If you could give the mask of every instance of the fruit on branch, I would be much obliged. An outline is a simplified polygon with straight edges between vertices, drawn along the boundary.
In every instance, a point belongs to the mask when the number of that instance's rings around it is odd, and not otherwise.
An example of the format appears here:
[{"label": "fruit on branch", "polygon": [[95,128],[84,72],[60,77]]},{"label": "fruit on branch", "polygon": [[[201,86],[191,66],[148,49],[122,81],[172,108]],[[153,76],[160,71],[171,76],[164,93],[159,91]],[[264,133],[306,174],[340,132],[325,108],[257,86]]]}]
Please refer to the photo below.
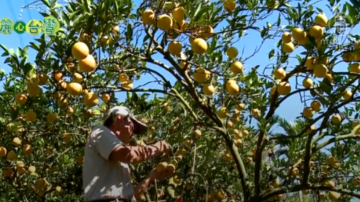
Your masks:
[{"label": "fruit on branch", "polygon": [[102,97],[101,97],[104,102],[106,102],[110,101],[111,97],[108,93],[106,93],[102,94]]},{"label": "fruit on branch", "polygon": [[319,101],[314,100],[313,102],[312,100],[310,107],[311,105],[311,107],[314,111],[319,112],[321,109],[321,105]]},{"label": "fruit on branch", "polygon": [[252,116],[253,116],[257,118],[261,116],[261,111],[259,109],[255,108],[253,109],[252,110]]},{"label": "fruit on branch", "polygon": [[172,12],[172,16],[175,21],[178,22],[182,22],[184,20],[185,16],[185,9],[181,6],[174,8]]},{"label": "fruit on branch", "polygon": [[51,112],[47,114],[46,118],[48,122],[53,123],[57,120],[57,115],[58,114]]},{"label": "fruit on branch", "polygon": [[315,24],[319,26],[324,27],[327,25],[328,20],[326,16],[324,15],[326,14],[321,13],[319,14],[315,17]]},{"label": "fruit on branch", "polygon": [[303,109],[303,115],[304,117],[309,119],[313,117],[314,113],[314,111],[311,107],[307,107]]},{"label": "fruit on branch", "polygon": [[229,12],[231,12],[229,13],[233,12],[236,7],[236,1],[234,0],[225,0],[223,4],[224,9]]},{"label": "fruit on branch", "polygon": [[176,41],[171,41],[168,46],[168,52],[173,55],[179,55],[181,53],[182,49],[182,44],[180,42]]},{"label": "fruit on branch", "polygon": [[291,42],[289,43],[283,43],[282,46],[282,51],[285,53],[290,53],[294,51],[295,47],[293,43]]},{"label": "fruit on branch", "polygon": [[63,76],[63,73],[57,70],[55,70],[53,74],[53,76],[55,80],[55,81],[59,81],[62,80]]},{"label": "fruit on branch", "polygon": [[218,112],[219,113],[217,113],[220,118],[225,118],[229,116],[229,113],[226,107],[222,107]]},{"label": "fruit on branch", "polygon": [[83,80],[83,75],[79,73],[75,72],[73,75],[73,80],[72,81],[77,83],[81,83]]},{"label": "fruit on branch", "polygon": [[123,73],[119,73],[118,77],[118,81],[123,82],[127,82],[129,79],[127,75],[128,74]]},{"label": "fruit on branch", "polygon": [[13,151],[9,151],[7,155],[7,160],[12,161],[14,161],[17,157],[16,153]]},{"label": "fruit on branch", "polygon": [[209,71],[202,67],[199,67],[194,71],[193,76],[195,81],[199,83],[204,83],[210,79],[211,75],[210,71]]},{"label": "fruit on branch", "polygon": [[15,95],[15,101],[17,104],[24,105],[27,101],[27,97],[26,95],[22,93],[19,93]]},{"label": "fruit on branch", "polygon": [[70,116],[74,113],[74,109],[70,106],[69,105],[66,109],[66,114]]},{"label": "fruit on branch", "polygon": [[236,58],[238,54],[238,49],[235,47],[231,47],[227,49],[226,53],[230,60],[231,59]]},{"label": "fruit on branch", "polygon": [[208,45],[206,41],[204,39],[200,38],[195,38],[191,44],[192,51],[196,54],[204,54],[208,49]]},{"label": "fruit on branch", "polygon": [[209,84],[205,84],[202,89],[203,93],[206,95],[211,96],[213,95],[215,91],[215,87],[213,85]]},{"label": "fruit on branch", "polygon": [[315,62],[315,58],[313,57],[307,57],[305,63],[306,68],[310,70],[312,70],[314,67]]},{"label": "fruit on branch", "polygon": [[360,73],[360,67],[359,63],[354,63],[350,65],[349,68],[349,72],[352,73]]},{"label": "fruit on branch", "polygon": [[286,71],[282,68],[278,68],[277,70],[276,68],[274,75],[275,79],[280,80],[284,79],[286,76]]},{"label": "fruit on branch", "polygon": [[30,97],[35,97],[39,96],[41,92],[41,88],[37,85],[32,83],[28,83],[27,88],[27,93],[28,93]]},{"label": "fruit on branch", "polygon": [[72,46],[71,51],[73,57],[79,60],[85,59],[90,53],[90,51],[87,45],[83,42],[77,42]]},{"label": "fruit on branch", "polygon": [[342,98],[343,96],[344,100],[348,101],[349,100],[351,99],[352,95],[353,94],[351,90],[347,89],[343,92]]},{"label": "fruit on branch", "polygon": [[1,146],[0,149],[0,158],[5,157],[7,153],[7,149],[5,147]]},{"label": "fruit on branch", "polygon": [[311,88],[313,84],[313,80],[310,78],[306,78],[302,81],[304,82],[302,83],[305,88]]},{"label": "fruit on branch", "polygon": [[318,64],[314,66],[313,73],[315,77],[323,78],[326,77],[326,76],[328,72],[328,68],[323,64]]},{"label": "fruit on branch", "polygon": [[150,9],[146,9],[142,14],[141,18],[143,23],[143,24],[150,25],[151,25],[155,24],[156,20],[155,22],[155,15],[154,11]]},{"label": "fruit on branch", "polygon": [[37,117],[37,114],[32,110],[28,110],[30,111],[26,112],[25,117],[25,121],[29,122],[33,122],[36,121]]},{"label": "fruit on branch", "polygon": [[282,35],[282,39],[283,43],[288,43],[292,42],[292,37],[291,33],[287,32],[284,32]]},{"label": "fruit on branch", "polygon": [[283,81],[282,83],[281,81],[277,87],[277,91],[279,95],[288,95],[291,91],[291,87],[290,83]]},{"label": "fruit on branch", "polygon": [[91,72],[95,71],[97,67],[97,64],[95,59],[92,55],[88,55],[86,58],[79,60],[79,66],[81,70],[88,73]]},{"label": "fruit on branch", "polygon": [[85,92],[84,95],[83,99],[84,105],[88,107],[92,107],[98,104],[99,103],[99,99],[97,94],[93,92]]},{"label": "fruit on branch", "polygon": [[39,80],[38,85],[45,85],[47,83],[48,79],[48,75],[45,73],[39,73],[37,76],[37,77]]},{"label": "fruit on branch", "polygon": [[243,72],[243,65],[240,61],[236,61],[232,63],[230,67],[230,69],[234,74],[238,74]]},{"label": "fruit on branch", "polygon": [[331,201],[336,202],[340,200],[341,194],[337,192],[333,191],[330,191],[329,194],[329,198]]},{"label": "fruit on branch", "polygon": [[299,28],[294,28],[292,32],[292,35],[295,41],[299,42],[298,43],[306,41],[307,34],[303,29]]},{"label": "fruit on branch", "polygon": [[212,37],[214,33],[214,29],[211,26],[207,25],[203,27],[202,27],[198,34],[199,37],[205,39],[211,38]]},{"label": "fruit on branch", "polygon": [[124,81],[126,82],[122,82],[121,87],[127,90],[132,90],[133,88],[133,83],[129,81]]},{"label": "fruit on branch", "polygon": [[324,35],[324,29],[321,27],[317,25],[312,26],[309,30],[309,35],[313,37],[317,40],[323,37]]},{"label": "fruit on branch", "polygon": [[169,31],[173,26],[173,22],[172,18],[168,15],[167,14],[164,14],[160,15],[157,19],[157,27],[162,30],[165,31]]},{"label": "fruit on branch", "polygon": [[334,114],[331,119],[331,122],[334,124],[340,124],[342,120],[342,118],[340,114]]},{"label": "fruit on branch", "polygon": [[18,137],[14,137],[12,141],[12,144],[17,147],[21,145],[22,142],[20,138]]},{"label": "fruit on branch", "polygon": [[119,27],[120,26],[117,25],[113,26],[111,30],[112,34],[117,35],[118,35],[120,30],[119,31]]},{"label": "fruit on branch", "polygon": [[237,80],[229,79],[226,83],[226,88],[227,92],[231,95],[236,95],[240,92],[240,88],[236,81]]},{"label": "fruit on branch", "polygon": [[66,88],[68,94],[69,93],[71,95],[76,96],[81,94],[83,90],[83,88],[81,84],[74,82],[72,82],[68,84]]}]

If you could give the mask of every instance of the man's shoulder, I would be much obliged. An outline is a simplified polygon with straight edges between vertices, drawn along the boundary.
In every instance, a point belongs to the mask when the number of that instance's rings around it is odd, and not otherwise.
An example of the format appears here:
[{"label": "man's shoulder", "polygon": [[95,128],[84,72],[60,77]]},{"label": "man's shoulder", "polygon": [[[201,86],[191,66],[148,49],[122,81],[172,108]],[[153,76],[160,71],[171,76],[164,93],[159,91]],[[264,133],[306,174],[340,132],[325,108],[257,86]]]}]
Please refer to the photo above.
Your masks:
[{"label": "man's shoulder", "polygon": [[111,133],[110,129],[105,126],[101,125],[100,125],[98,126],[97,126],[93,128],[91,133],[91,137],[94,137],[104,133]]}]

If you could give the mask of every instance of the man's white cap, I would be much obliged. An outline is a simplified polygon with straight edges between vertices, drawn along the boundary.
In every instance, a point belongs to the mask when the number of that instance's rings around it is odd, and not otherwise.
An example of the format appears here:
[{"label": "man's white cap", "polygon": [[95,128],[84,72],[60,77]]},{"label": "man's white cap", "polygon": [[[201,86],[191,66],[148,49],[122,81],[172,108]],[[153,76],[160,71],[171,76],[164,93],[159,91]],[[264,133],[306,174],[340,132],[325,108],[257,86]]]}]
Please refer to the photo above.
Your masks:
[{"label": "man's white cap", "polygon": [[146,131],[147,129],[147,128],[146,124],[143,123],[135,118],[131,111],[127,107],[123,106],[117,106],[110,108],[106,113],[103,119],[105,121],[110,117],[116,115],[128,116],[130,118],[134,125],[134,132],[135,134],[139,134]]}]

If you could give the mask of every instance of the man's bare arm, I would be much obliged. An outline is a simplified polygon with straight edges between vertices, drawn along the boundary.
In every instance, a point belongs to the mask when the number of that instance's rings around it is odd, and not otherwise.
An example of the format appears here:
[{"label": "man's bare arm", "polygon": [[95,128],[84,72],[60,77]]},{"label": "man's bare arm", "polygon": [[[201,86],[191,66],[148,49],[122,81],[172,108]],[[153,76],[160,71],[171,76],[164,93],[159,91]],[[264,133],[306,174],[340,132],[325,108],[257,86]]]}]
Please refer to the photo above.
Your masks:
[{"label": "man's bare arm", "polygon": [[147,160],[161,153],[160,149],[156,147],[151,145],[149,146],[129,146],[119,145],[112,151],[109,157],[109,160],[113,160],[118,161],[125,163],[131,164],[134,163],[139,163]]}]

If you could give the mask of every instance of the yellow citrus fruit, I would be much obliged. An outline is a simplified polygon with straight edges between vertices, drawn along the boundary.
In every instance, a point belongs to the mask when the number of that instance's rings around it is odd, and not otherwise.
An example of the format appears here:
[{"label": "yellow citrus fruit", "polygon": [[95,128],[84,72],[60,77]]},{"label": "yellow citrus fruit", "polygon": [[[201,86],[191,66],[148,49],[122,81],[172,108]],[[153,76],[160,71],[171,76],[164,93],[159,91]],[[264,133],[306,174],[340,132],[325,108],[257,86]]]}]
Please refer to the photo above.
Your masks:
[{"label": "yellow citrus fruit", "polygon": [[321,106],[320,102],[319,102],[315,100],[313,102],[312,100],[310,107],[311,105],[311,107],[314,111],[319,112],[321,110]]},{"label": "yellow citrus fruit", "polygon": [[233,58],[237,57],[238,53],[238,49],[235,47],[231,47],[227,49],[226,53],[229,58],[229,59],[233,59]]},{"label": "yellow citrus fruit", "polygon": [[306,78],[302,81],[304,82],[302,83],[305,88],[311,88],[313,84],[313,80],[310,78]]},{"label": "yellow citrus fruit", "polygon": [[5,147],[1,146],[0,149],[0,158],[5,157],[7,153],[7,149]]},{"label": "yellow citrus fruit", "polygon": [[133,89],[133,83],[129,81],[125,81],[127,82],[122,82],[121,87],[125,89],[129,90]]},{"label": "yellow citrus fruit", "polygon": [[252,110],[252,115],[255,117],[260,117],[261,115],[261,111],[259,109],[255,108],[253,109]]},{"label": "yellow citrus fruit", "polygon": [[90,53],[90,51],[87,45],[83,42],[76,42],[72,47],[71,51],[74,58],[81,60],[86,58]]},{"label": "yellow citrus fruit", "polygon": [[343,94],[343,97],[346,101],[351,99],[352,95],[353,94],[351,90],[347,89],[346,89]]},{"label": "yellow citrus fruit", "polygon": [[39,73],[37,76],[37,77],[39,80],[38,85],[45,85],[47,83],[48,79],[48,75],[45,73]]},{"label": "yellow citrus fruit", "polygon": [[32,83],[28,83],[27,88],[27,93],[28,93],[30,97],[35,97],[39,96],[41,92],[41,88],[37,85]]},{"label": "yellow citrus fruit", "polygon": [[33,122],[36,121],[37,117],[37,115],[33,110],[29,110],[25,115],[25,121],[29,122]]},{"label": "yellow citrus fruit", "polygon": [[146,9],[142,14],[141,18],[143,23],[144,24],[148,25],[152,25],[155,24],[155,15],[154,11],[150,9]]},{"label": "yellow citrus fruit", "polygon": [[322,64],[318,64],[314,66],[313,72],[314,76],[321,78],[322,78],[326,77],[328,70],[326,66]]},{"label": "yellow citrus fruit", "polygon": [[192,51],[197,54],[203,54],[207,51],[208,47],[208,45],[206,41],[204,39],[200,38],[195,38],[193,42],[191,43]]},{"label": "yellow citrus fruit", "polygon": [[307,57],[305,63],[306,68],[310,70],[312,70],[314,67],[315,62],[315,58],[313,57]]},{"label": "yellow citrus fruit", "polygon": [[29,144],[25,144],[23,147],[23,153],[27,155],[30,154],[31,154],[32,150],[32,146]]},{"label": "yellow citrus fruit", "polygon": [[355,63],[351,64],[349,68],[349,72],[354,73],[360,73],[360,64],[358,63]]},{"label": "yellow citrus fruit", "polygon": [[203,27],[202,27],[198,35],[201,38],[206,39],[212,37],[214,33],[214,29],[210,26],[208,25]]},{"label": "yellow citrus fruit", "polygon": [[176,41],[171,41],[168,46],[168,51],[173,55],[179,55],[181,52],[182,48],[182,44],[180,42]]},{"label": "yellow citrus fruit", "polygon": [[15,95],[15,99],[16,103],[20,104],[21,105],[25,104],[27,101],[27,96],[25,94],[19,93]]},{"label": "yellow citrus fruit", "polygon": [[289,43],[283,43],[282,46],[282,51],[286,53],[290,53],[294,51],[295,47],[293,43],[291,42]]},{"label": "yellow citrus fruit", "polygon": [[292,35],[295,40],[295,41],[299,42],[307,40],[306,39],[307,34],[303,29],[299,28],[295,28],[294,30],[293,28]]},{"label": "yellow citrus fruit", "polygon": [[292,41],[292,37],[291,33],[287,32],[284,32],[282,35],[282,39],[283,43],[290,43]]},{"label": "yellow citrus fruit", "polygon": [[155,168],[156,172],[161,173],[163,173],[165,170],[168,164],[166,163],[168,162],[162,162],[158,164],[157,165]]},{"label": "yellow citrus fruit", "polygon": [[317,25],[315,25],[311,27],[309,31],[309,35],[315,38],[315,39],[319,39],[323,37],[324,33],[324,29],[321,27]]},{"label": "yellow citrus fruit", "polygon": [[342,58],[344,62],[351,62],[355,59],[355,55],[351,52],[346,52],[342,54]]},{"label": "yellow citrus fruit", "polygon": [[202,67],[198,67],[194,72],[193,76],[195,81],[199,83],[203,83],[210,79],[211,74],[209,73],[211,72]]},{"label": "yellow citrus fruit", "polygon": [[278,68],[277,70],[276,68],[274,75],[275,79],[281,80],[285,78],[286,76],[286,71],[282,68]]},{"label": "yellow citrus fruit", "polygon": [[332,116],[331,121],[333,124],[340,124],[342,120],[342,118],[340,114],[336,114]]},{"label": "yellow citrus fruit", "polygon": [[221,118],[225,118],[229,116],[229,113],[226,107],[222,107],[218,112],[218,116]]},{"label": "yellow citrus fruit", "polygon": [[280,82],[280,83],[277,87],[277,91],[279,95],[288,95],[291,91],[291,86],[288,82],[282,81],[284,82]]},{"label": "yellow citrus fruit", "polygon": [[73,82],[80,83],[83,81],[83,75],[79,73],[75,72],[73,75]]},{"label": "yellow citrus fruit", "polygon": [[66,88],[67,92],[71,95],[80,95],[82,93],[83,89],[82,85],[78,83],[74,82],[72,82],[68,84]]},{"label": "yellow citrus fruit", "polygon": [[325,14],[318,14],[315,18],[315,24],[322,27],[325,27],[328,21],[327,16],[326,18]]},{"label": "yellow citrus fruit", "polygon": [[179,7],[177,7],[173,9],[172,13],[173,19],[177,22],[182,22],[184,20],[185,16],[185,9],[181,6]]},{"label": "yellow citrus fruit", "polygon": [[88,73],[91,72],[95,71],[96,67],[97,69],[97,64],[95,59],[92,55],[88,55],[86,58],[79,60],[79,68],[83,71]]},{"label": "yellow citrus fruit", "polygon": [[304,108],[303,112],[303,116],[306,118],[312,118],[312,117],[314,114],[314,112],[312,108],[311,107],[307,107],[305,108]]},{"label": "yellow citrus fruit", "polygon": [[58,114],[54,113],[51,112],[47,114],[46,118],[48,122],[53,123],[57,120],[57,115]]},{"label": "yellow citrus fruit", "polygon": [[7,156],[7,160],[12,161],[16,159],[17,157],[16,153],[13,151],[9,151],[11,152],[8,152]]},{"label": "yellow citrus fruit", "polygon": [[244,72],[243,71],[243,65],[240,61],[236,61],[232,63],[230,69],[232,72],[236,74]]},{"label": "yellow citrus fruit", "polygon": [[88,92],[84,94],[84,101],[83,99],[85,106],[89,107],[92,107],[98,104],[99,100],[98,95],[96,93],[92,92]]},{"label": "yellow citrus fruit", "polygon": [[226,87],[227,91],[230,95],[236,95],[240,92],[240,88],[238,84],[237,84],[235,80],[230,79],[230,81],[229,79],[226,83]]},{"label": "yellow citrus fruit", "polygon": [[102,93],[102,99],[105,103],[106,102],[110,101],[111,97],[108,93],[104,93],[103,95]]},{"label": "yellow citrus fruit", "polygon": [[229,12],[233,12],[236,7],[236,1],[234,0],[225,0],[223,4],[224,9]]},{"label": "yellow citrus fruit", "polygon": [[127,82],[129,78],[128,77],[125,73],[120,73],[118,76],[118,81],[123,82]]},{"label": "yellow citrus fruit", "polygon": [[214,86],[210,84],[205,84],[202,89],[202,90],[205,95],[209,95],[210,96],[214,94],[215,90]]},{"label": "yellow citrus fruit", "polygon": [[166,31],[170,30],[173,26],[173,21],[170,16],[166,14],[163,14],[159,16],[157,20],[157,27],[162,30],[165,31]]}]

